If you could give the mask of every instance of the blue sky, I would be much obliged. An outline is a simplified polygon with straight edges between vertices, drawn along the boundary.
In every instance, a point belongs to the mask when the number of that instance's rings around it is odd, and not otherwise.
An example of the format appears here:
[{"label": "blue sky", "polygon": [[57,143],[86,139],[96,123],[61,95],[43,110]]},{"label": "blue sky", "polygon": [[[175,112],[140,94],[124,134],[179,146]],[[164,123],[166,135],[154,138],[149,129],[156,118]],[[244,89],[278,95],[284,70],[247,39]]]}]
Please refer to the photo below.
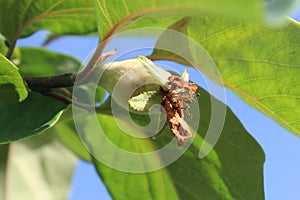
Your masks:
[{"label": "blue sky", "polygon": [[[267,200],[281,200],[283,199],[296,200],[300,199],[300,192],[299,188],[300,182],[300,157],[298,154],[300,151],[300,139],[289,132],[270,119],[259,112],[251,108],[230,91],[226,91],[226,103],[234,112],[246,128],[262,147],[266,155],[266,161],[264,169],[264,174],[265,196]],[[96,199],[107,200],[111,199],[105,187],[101,181],[90,163],[79,161],[75,171],[70,193],[69,200],[81,200],[83,199],[92,200]],[[57,40],[49,44],[47,48],[51,50],[69,54],[74,56],[83,61],[87,54],[96,46],[98,38],[93,36],[87,37],[68,36]],[[143,38],[134,40],[126,38],[121,41],[115,41],[109,44],[108,49],[116,48],[120,51],[132,46],[133,42],[142,46],[153,46],[155,41],[154,38]],[[45,37],[45,32],[40,32],[27,39],[23,39],[18,42],[18,46],[39,46]],[[300,13],[299,10],[292,15],[296,19],[300,20]]]}]

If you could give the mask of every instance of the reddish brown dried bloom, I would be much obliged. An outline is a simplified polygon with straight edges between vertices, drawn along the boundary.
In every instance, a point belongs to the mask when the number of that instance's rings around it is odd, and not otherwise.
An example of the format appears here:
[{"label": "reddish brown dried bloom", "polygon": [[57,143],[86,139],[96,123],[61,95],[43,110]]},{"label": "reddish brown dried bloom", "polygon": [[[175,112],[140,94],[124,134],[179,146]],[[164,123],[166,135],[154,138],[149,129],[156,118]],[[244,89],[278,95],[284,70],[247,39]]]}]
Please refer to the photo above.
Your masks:
[{"label": "reddish brown dried bloom", "polygon": [[180,146],[185,143],[188,138],[192,138],[195,136],[191,132],[188,125],[184,120],[184,110],[188,109],[190,104],[196,95],[195,93],[198,86],[194,83],[187,82],[182,78],[178,76],[171,76],[168,78],[169,82],[170,88],[167,92],[162,90],[162,104],[166,110],[167,120],[172,133],[178,141],[178,145]]}]

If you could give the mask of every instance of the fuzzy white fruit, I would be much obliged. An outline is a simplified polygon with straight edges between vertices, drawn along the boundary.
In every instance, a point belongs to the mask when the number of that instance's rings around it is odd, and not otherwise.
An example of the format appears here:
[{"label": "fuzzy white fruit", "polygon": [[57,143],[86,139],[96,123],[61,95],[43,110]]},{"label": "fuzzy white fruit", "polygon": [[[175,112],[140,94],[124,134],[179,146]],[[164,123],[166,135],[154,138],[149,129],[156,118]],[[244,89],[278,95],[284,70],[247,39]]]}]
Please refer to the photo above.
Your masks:
[{"label": "fuzzy white fruit", "polygon": [[[96,73],[93,73],[93,77],[100,77],[98,84],[99,85],[107,90],[112,96],[115,102],[125,108],[128,108],[128,100],[132,97],[148,91],[159,90],[160,87],[164,87],[164,83],[167,83],[167,78],[172,75],[163,69],[155,65],[149,60],[145,57],[139,56],[138,58],[106,63],[101,66],[95,68]],[[141,61],[141,57],[144,59]],[[147,65],[147,67],[144,66]]]}]

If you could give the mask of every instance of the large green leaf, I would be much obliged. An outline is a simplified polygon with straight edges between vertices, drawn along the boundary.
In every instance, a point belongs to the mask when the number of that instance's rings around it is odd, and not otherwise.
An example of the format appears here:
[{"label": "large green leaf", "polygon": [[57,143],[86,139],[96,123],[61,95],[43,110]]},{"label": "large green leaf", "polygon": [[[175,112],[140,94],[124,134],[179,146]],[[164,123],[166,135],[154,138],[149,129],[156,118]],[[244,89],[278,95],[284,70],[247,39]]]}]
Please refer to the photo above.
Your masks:
[{"label": "large green leaf", "polygon": [[[56,133],[61,141],[80,158],[86,161],[91,162],[92,158],[89,151],[87,149],[82,142],[80,137],[78,136],[78,132],[74,123],[73,114],[71,109],[69,107],[69,109],[65,111],[57,124],[49,130]],[[103,103],[106,92],[107,91],[100,87],[96,87],[95,101],[97,104],[102,103]],[[90,95],[87,91],[89,90],[84,87],[89,87],[88,85],[84,85],[80,87],[80,88],[85,96],[86,96]]]},{"label": "large green leaf", "polygon": [[68,55],[52,52],[43,48],[31,48],[25,47],[27,48],[20,48],[23,57],[21,62],[19,68],[22,74],[26,76],[48,76],[60,74],[65,73],[76,72],[81,65],[80,61]]},{"label": "large green leaf", "polygon": [[0,89],[1,101],[0,105],[3,105],[10,102],[16,102],[24,100],[27,97],[28,93],[22,77],[19,72],[18,68],[7,59],[1,54],[0,55]]},{"label": "large green leaf", "polygon": [[13,44],[19,37],[29,35],[39,30],[44,29],[61,34],[84,34],[97,30],[94,7],[94,2],[91,0],[70,0],[66,1],[56,0],[39,1],[25,0],[21,1],[15,0],[7,0],[5,1],[0,1],[0,32],[6,37],[10,44]]},{"label": "large green leaf", "polygon": [[[187,34],[201,45],[202,45],[215,62],[222,77],[225,86],[236,93],[240,97],[252,106],[270,117],[290,131],[300,136],[300,86],[299,82],[300,78],[300,54],[298,54],[300,37],[300,24],[290,19],[290,23],[284,27],[278,28],[270,28],[259,25],[239,22],[230,21],[220,18],[200,17],[202,18],[192,18],[187,27]],[[208,68],[205,68],[205,61],[201,61],[198,55],[191,51],[192,47],[189,45],[182,45],[180,51],[192,52],[190,56],[194,61],[193,65],[214,80],[216,74]],[[151,58],[156,59],[158,58],[185,63],[178,56],[171,53],[167,54],[163,52],[155,50]],[[164,41],[172,44],[171,38],[178,43],[187,44],[183,41],[177,41],[183,38],[169,37],[162,36]],[[162,41],[162,37],[159,41],[156,46],[160,46]]]},{"label": "large green leaf", "polygon": [[[270,1],[266,2],[259,0],[251,0],[247,1],[231,0],[221,2],[218,0],[190,0],[186,1],[178,0],[166,1],[162,0],[154,1],[140,1],[118,0],[113,1],[95,0],[98,18],[98,24],[100,35],[102,39],[109,37],[115,32],[127,26],[141,18],[148,15],[156,15],[155,20],[153,17],[150,24],[146,24],[153,27],[156,23],[164,23],[162,19],[163,16],[185,16],[190,15],[197,16],[195,15],[201,16],[210,14],[215,15],[220,15],[246,19],[261,19],[267,16],[273,18],[281,17],[287,13],[295,2],[294,0],[284,1],[285,0],[275,1]],[[108,35],[104,37],[107,33]]]},{"label": "large green leaf", "polygon": [[5,200],[14,200],[18,199],[31,200],[50,200],[67,199],[69,193],[69,189],[72,178],[73,170],[76,163],[76,157],[63,145],[59,141],[54,134],[48,133],[50,134],[43,134],[21,141],[15,142],[10,144],[9,153],[9,160],[1,160],[1,163],[7,163],[8,169],[5,174],[6,178],[6,184],[4,185],[1,183],[0,187],[6,187],[5,192],[0,194],[6,196]]},{"label": "large green leaf", "polygon": [[44,96],[35,92],[29,92],[28,98],[20,103],[13,103],[5,105],[0,105],[0,112],[1,110],[0,119],[0,143],[4,143],[13,141],[33,135],[38,133],[54,125],[59,118],[63,111],[66,107],[66,105],[60,102],[49,97]]},{"label": "large green leaf", "polygon": [[[13,141],[22,138],[38,133],[54,125],[66,107],[66,105],[54,99],[42,95],[35,92],[30,92],[28,98],[24,101],[20,103],[3,104],[0,108],[1,109],[0,122],[0,143]],[[69,56],[52,52],[38,48],[22,48],[21,50],[23,57],[20,67],[20,71],[27,76],[33,76],[54,75],[62,73],[73,72],[77,70],[80,67],[81,63],[75,59]]]},{"label": "large green leaf", "polygon": [[[198,99],[201,119],[199,125],[198,133],[194,141],[187,151],[180,158],[170,165],[165,168],[152,172],[136,174],[121,172],[106,166],[95,159],[94,162],[98,172],[114,199],[120,199],[227,199],[264,199],[263,184],[263,172],[264,154],[262,150],[255,140],[250,136],[232,112],[228,108],[224,126],[221,136],[213,150],[203,159],[198,159],[198,152],[210,123],[212,113],[210,106],[212,100],[207,92],[200,90],[201,95]],[[99,124],[106,135],[114,145],[131,152],[150,152],[167,144],[173,137],[168,127],[165,127],[162,132],[153,139],[146,139],[134,138],[127,135],[128,132],[137,132],[138,130],[128,125],[125,133],[117,125],[110,115],[97,114],[98,118]],[[97,152],[96,150],[105,138],[95,134],[92,136],[96,128],[87,122],[85,129],[84,139],[90,147],[92,151]],[[116,154],[112,154],[109,149],[103,149],[101,156],[106,157],[116,164],[116,166],[123,164]],[[136,115],[134,119],[143,124],[147,123],[148,119],[140,115]],[[122,117],[124,124],[128,124],[128,119]],[[143,160],[143,155],[139,159]],[[153,163],[158,162],[153,159]]]},{"label": "large green leaf", "polygon": [[[64,112],[57,123],[53,127],[49,129],[45,132],[46,134],[49,132],[57,134],[58,138],[71,150],[80,158],[86,161],[91,162],[92,160],[91,156],[87,149],[83,144],[78,135],[74,122],[71,106],[69,106]],[[95,101],[97,103],[103,103],[106,92],[105,90],[99,87],[96,88]],[[88,92],[87,93],[89,85],[84,85],[79,87],[82,93],[85,97],[89,96],[89,103],[91,98]]]},{"label": "large green leaf", "polygon": [[71,150],[80,158],[86,161],[91,162],[92,159],[90,154],[86,148],[82,143],[77,133],[74,123],[73,118],[69,118],[71,119],[64,120],[64,121],[57,124],[53,127],[50,129],[46,131],[46,133],[51,132],[57,134],[60,140]]}]

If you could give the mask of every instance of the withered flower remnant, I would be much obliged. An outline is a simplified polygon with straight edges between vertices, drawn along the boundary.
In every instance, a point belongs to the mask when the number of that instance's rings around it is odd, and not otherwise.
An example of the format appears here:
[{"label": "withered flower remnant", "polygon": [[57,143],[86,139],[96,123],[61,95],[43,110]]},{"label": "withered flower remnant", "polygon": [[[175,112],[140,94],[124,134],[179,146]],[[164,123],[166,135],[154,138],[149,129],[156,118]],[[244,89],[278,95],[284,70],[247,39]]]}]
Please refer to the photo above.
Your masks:
[{"label": "withered flower remnant", "polygon": [[165,109],[169,126],[173,134],[177,140],[179,146],[183,145],[187,140],[189,138],[193,138],[194,136],[191,131],[184,119],[184,111],[188,111],[189,106],[192,101],[198,94],[195,93],[198,87],[195,83],[188,82],[181,77],[177,76],[169,76],[168,79],[169,88],[166,92],[163,88],[161,88],[162,96],[162,105]]}]

